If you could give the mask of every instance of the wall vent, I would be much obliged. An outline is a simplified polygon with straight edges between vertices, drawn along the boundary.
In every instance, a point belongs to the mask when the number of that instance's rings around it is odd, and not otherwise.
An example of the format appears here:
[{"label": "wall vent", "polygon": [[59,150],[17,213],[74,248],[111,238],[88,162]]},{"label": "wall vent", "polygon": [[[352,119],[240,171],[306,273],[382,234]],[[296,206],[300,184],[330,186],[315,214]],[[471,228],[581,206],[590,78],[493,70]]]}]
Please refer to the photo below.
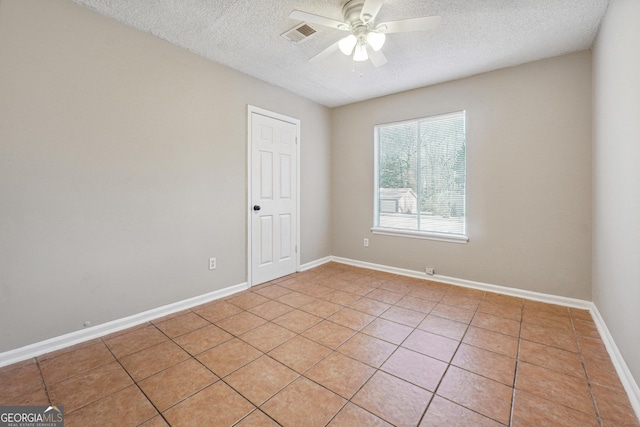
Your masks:
[{"label": "wall vent", "polygon": [[280,35],[289,41],[297,44],[313,36],[317,31],[308,24],[304,22],[300,24]]}]

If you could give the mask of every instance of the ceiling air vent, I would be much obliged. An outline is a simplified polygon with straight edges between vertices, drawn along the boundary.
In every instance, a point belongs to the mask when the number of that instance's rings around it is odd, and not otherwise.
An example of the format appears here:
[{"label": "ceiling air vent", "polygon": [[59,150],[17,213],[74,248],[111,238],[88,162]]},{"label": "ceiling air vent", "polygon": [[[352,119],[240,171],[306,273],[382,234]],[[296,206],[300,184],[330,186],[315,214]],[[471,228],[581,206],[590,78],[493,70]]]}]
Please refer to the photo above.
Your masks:
[{"label": "ceiling air vent", "polygon": [[282,34],[281,36],[290,41],[294,43],[299,43],[309,38],[314,35],[317,31],[306,23],[302,23],[298,25]]}]

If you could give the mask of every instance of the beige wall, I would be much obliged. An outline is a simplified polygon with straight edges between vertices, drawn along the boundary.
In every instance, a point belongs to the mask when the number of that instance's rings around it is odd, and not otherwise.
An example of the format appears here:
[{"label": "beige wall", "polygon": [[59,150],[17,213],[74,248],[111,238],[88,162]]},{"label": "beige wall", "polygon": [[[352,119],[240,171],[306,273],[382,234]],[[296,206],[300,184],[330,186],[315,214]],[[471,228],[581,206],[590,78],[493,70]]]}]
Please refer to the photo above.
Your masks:
[{"label": "beige wall", "polygon": [[[434,266],[437,274],[533,291],[589,300],[591,296],[591,57],[589,50],[542,61],[347,106],[332,110],[333,131],[332,136],[333,255],[424,272],[424,266]],[[374,125],[459,110],[467,111],[467,203],[469,244],[462,244],[371,234],[370,230],[373,222]],[[370,238],[370,247],[363,247],[363,238]]]},{"label": "beige wall", "polygon": [[[101,323],[246,281],[246,113],[247,103],[301,119],[301,263],[309,262],[330,255],[329,161],[330,111],[314,103],[218,65],[65,0],[2,0],[0,7],[0,308],[0,352],[83,328],[83,322]],[[217,257],[218,270],[208,271],[208,257]]]},{"label": "beige wall", "polygon": [[594,136],[593,155],[594,185],[593,222],[593,299],[636,381],[640,383],[640,336],[637,329],[640,324],[640,223],[639,219],[640,201],[640,58],[638,51],[640,44],[640,0],[612,0],[598,36],[594,51]]}]

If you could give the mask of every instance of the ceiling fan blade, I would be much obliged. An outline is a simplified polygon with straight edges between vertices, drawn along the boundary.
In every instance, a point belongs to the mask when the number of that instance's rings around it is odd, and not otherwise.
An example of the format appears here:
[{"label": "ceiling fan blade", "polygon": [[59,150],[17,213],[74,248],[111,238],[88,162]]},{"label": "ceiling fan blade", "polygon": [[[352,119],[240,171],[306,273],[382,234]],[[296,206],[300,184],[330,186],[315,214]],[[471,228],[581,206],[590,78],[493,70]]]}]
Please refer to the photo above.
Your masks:
[{"label": "ceiling fan blade", "polygon": [[295,19],[301,21],[305,21],[340,30],[349,30],[349,25],[343,22],[338,21],[333,19],[317,15],[302,11],[297,10],[293,10],[289,15],[290,18]]},{"label": "ceiling fan blade", "polygon": [[367,52],[368,50],[369,58],[376,69],[377,68],[387,63],[387,59],[385,55],[383,54],[381,50],[376,51],[368,46]]},{"label": "ceiling fan blade", "polygon": [[308,60],[308,62],[317,62],[322,60],[330,55],[335,52],[339,50],[339,42],[336,42],[328,47],[324,50],[319,53]]},{"label": "ceiling fan blade", "polygon": [[426,17],[419,17],[387,22],[379,24],[376,28],[385,33],[392,33],[430,30],[436,28],[440,24],[441,18],[440,16],[430,16]]},{"label": "ceiling fan blade", "polygon": [[363,4],[361,13],[360,17],[363,22],[366,23],[375,19],[384,1],[385,0],[365,0],[364,4]]}]

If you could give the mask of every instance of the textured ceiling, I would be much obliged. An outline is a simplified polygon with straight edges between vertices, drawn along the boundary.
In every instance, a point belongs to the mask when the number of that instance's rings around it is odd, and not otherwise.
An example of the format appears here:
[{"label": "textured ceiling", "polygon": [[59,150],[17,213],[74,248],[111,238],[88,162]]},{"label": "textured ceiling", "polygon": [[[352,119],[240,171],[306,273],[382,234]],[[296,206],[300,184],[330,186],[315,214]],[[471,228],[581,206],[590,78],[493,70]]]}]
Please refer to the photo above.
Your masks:
[{"label": "textured ceiling", "polygon": [[375,21],[380,22],[421,16],[440,15],[442,19],[439,28],[426,32],[388,34],[383,50],[389,62],[385,65],[375,69],[369,62],[358,64],[338,51],[318,62],[306,61],[344,36],[344,32],[311,24],[319,33],[299,44],[290,43],[279,35],[300,22],[287,17],[295,8],[342,21],[341,11],[343,0],[73,0],[103,14],[216,62],[303,96],[326,106],[333,107],[550,57],[591,48],[609,0],[386,0]]}]

